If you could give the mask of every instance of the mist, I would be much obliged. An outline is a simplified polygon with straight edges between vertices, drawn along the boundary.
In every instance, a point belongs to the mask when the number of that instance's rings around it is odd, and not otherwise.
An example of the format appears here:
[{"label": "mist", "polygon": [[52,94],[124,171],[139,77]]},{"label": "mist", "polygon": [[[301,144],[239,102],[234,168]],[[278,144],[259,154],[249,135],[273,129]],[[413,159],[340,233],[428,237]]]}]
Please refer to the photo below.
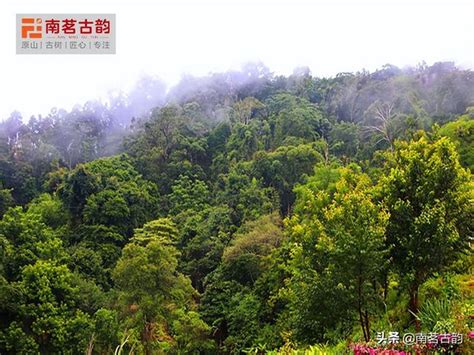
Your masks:
[{"label": "mist", "polygon": [[175,86],[170,86],[155,76],[143,76],[128,92],[120,91],[112,92],[105,98],[75,104],[71,110],[61,108],[60,103],[45,114],[34,115],[28,118],[21,116],[21,106],[0,124],[0,134],[11,154],[17,159],[22,159],[21,155],[44,154],[45,159],[70,168],[79,163],[123,152],[124,139],[140,132],[144,124],[154,115],[159,115],[160,107],[175,106],[182,109],[193,130],[205,134],[221,122],[230,122],[236,104],[247,98],[253,98],[263,102],[280,93],[290,93],[307,98],[310,103],[322,110],[331,121],[372,126],[373,111],[384,105],[394,107],[399,115],[411,116],[416,119],[420,128],[427,129],[434,123],[441,124],[464,112],[474,104],[474,75],[472,71],[459,68],[452,62],[439,62],[430,66],[425,63],[410,67],[400,68],[388,64],[372,72],[362,70],[353,73],[345,72],[326,78],[314,76],[308,67],[297,67],[290,76],[277,75],[262,63],[246,63],[241,69],[199,76],[185,76]]},{"label": "mist", "polygon": [[[144,76],[158,77],[170,87],[176,85],[183,76],[203,77],[207,74],[238,70],[244,62],[263,62],[277,75],[291,75],[295,67],[308,66],[316,77],[330,77],[342,72],[355,72],[363,69],[374,71],[388,63],[401,67],[417,64],[425,60],[430,64],[441,61],[454,61],[460,68],[472,69],[474,56],[472,18],[473,6],[471,1],[458,0],[454,1],[363,1],[356,4],[352,1],[207,1],[198,3],[189,0],[127,3],[123,1],[82,1],[80,5],[56,0],[42,1],[40,6],[36,1],[17,1],[5,0],[0,5],[0,32],[6,44],[0,48],[2,63],[0,70],[0,98],[0,118],[5,119],[13,110],[19,110],[24,118],[40,113],[45,114],[54,106],[71,110],[76,103],[91,100],[108,100],[109,92],[131,92],[135,82]],[[15,13],[35,12],[61,13],[114,12],[117,16],[117,54],[92,56],[57,55],[47,56],[18,56],[9,44],[14,42]]]}]

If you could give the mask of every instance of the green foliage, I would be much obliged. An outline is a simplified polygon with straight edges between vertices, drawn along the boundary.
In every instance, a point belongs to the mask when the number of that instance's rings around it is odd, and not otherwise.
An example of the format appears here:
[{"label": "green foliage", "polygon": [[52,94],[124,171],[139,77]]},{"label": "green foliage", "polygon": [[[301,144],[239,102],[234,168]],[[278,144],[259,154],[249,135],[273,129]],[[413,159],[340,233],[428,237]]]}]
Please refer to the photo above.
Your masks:
[{"label": "green foliage", "polygon": [[438,132],[441,136],[445,136],[450,138],[455,143],[460,156],[460,161],[463,165],[471,170],[471,172],[474,171],[474,123],[473,114],[469,115],[468,114],[460,116],[456,121],[447,123],[440,128]]},{"label": "green foliage", "polygon": [[221,266],[208,277],[201,305],[201,311],[208,323],[214,327],[217,340],[223,341],[227,351],[238,352],[258,342],[280,344],[281,340],[272,319],[271,313],[276,310],[274,304],[266,304],[265,299],[271,287],[275,287],[274,283],[260,281],[265,277],[265,281],[271,281],[271,276],[267,274],[276,271],[276,266],[271,263],[270,254],[277,249],[283,239],[282,222],[277,214],[263,216],[256,220],[243,225],[229,246],[224,251]]},{"label": "green foliage", "polygon": [[33,214],[40,216],[42,221],[48,226],[52,228],[57,228],[64,227],[70,219],[70,216],[61,201],[56,197],[49,194],[43,194],[38,197],[28,204],[28,213]]},{"label": "green foliage", "polygon": [[138,227],[153,215],[156,203],[156,187],[151,183],[142,179],[131,164],[126,156],[116,156],[118,157],[105,158],[81,165],[71,171],[58,188],[58,192],[65,204],[77,220],[82,221],[86,224],[100,224],[108,226],[113,225],[119,227],[122,233],[130,233],[132,229]]},{"label": "green foliage", "polygon": [[422,137],[418,141],[398,143],[396,151],[388,155],[387,175],[379,182],[390,217],[387,229],[387,242],[394,265],[403,277],[410,295],[410,310],[416,315],[418,308],[418,290],[420,285],[435,272],[441,271],[455,260],[459,253],[466,249],[471,231],[474,210],[469,200],[469,173],[461,167],[455,147],[446,137],[432,143]]},{"label": "green foliage", "polygon": [[242,100],[235,102],[232,108],[230,121],[234,123],[239,123],[247,125],[254,114],[257,110],[264,108],[264,106],[259,100],[252,97],[247,97]]},{"label": "green foliage", "polygon": [[219,183],[222,187],[220,192],[217,197],[217,201],[228,206],[231,211],[231,220],[234,225],[239,226],[245,221],[255,219],[261,215],[266,214],[275,210],[277,205],[276,195],[273,189],[262,187],[260,182],[255,178],[249,177],[245,172],[241,172],[236,169],[225,175],[221,175]]},{"label": "green foliage", "polygon": [[239,123],[233,127],[233,131],[226,145],[226,148],[229,153],[229,158],[231,161],[246,160],[250,160],[255,152],[263,147],[259,141],[258,137],[259,135],[259,130],[257,124],[253,123],[246,125]]},{"label": "green foliage", "polygon": [[[326,189],[311,190],[315,185],[314,178],[299,188],[304,194],[292,216],[287,222],[290,236],[294,243],[292,250],[292,277],[290,289],[293,295],[291,306],[294,319],[296,338],[310,344],[315,341],[328,340],[325,329],[342,327],[340,331],[345,332],[357,318],[367,341],[370,337],[370,317],[381,305],[381,294],[375,291],[380,287],[382,280],[372,276],[384,268],[386,253],[384,245],[384,234],[388,215],[373,198],[372,184],[367,175],[361,174],[355,166],[351,168],[342,168],[338,170],[339,179],[332,184],[322,181],[326,185]],[[321,174],[323,177],[334,174],[321,167],[326,173]]]},{"label": "green foliage", "polygon": [[246,223],[234,237],[230,246],[227,247],[223,255],[223,262],[230,262],[246,254],[253,254],[257,256],[264,256],[269,254],[274,248],[278,247],[282,239],[282,224],[279,216],[275,212],[274,214],[263,216],[257,220]]},{"label": "green foliage", "polygon": [[275,214],[263,216],[256,220],[251,222],[247,222],[234,237],[229,246],[224,249],[222,260],[222,271],[226,278],[234,280],[243,285],[252,285],[266,268],[265,261],[265,257],[271,253],[271,251],[279,246],[283,238],[282,227],[282,223],[278,215]]},{"label": "green foliage", "polygon": [[203,209],[207,204],[209,197],[209,190],[207,186],[203,181],[197,180],[193,181],[187,176],[180,176],[178,180],[177,179],[172,187],[172,192],[169,196],[169,202],[170,206],[169,211],[171,215],[179,215],[180,212],[190,210],[197,212]]},{"label": "green foliage", "polygon": [[329,142],[331,151],[336,155],[341,157],[343,159],[353,159],[359,151],[360,147],[360,127],[353,123],[343,122],[335,123],[332,127],[329,136]]},{"label": "green foliage", "polygon": [[451,332],[455,331],[454,327],[453,314],[451,306],[449,301],[443,300],[439,300],[436,299],[432,300],[427,300],[420,309],[417,315],[418,318],[421,322],[425,330],[432,331],[439,333],[444,333]]},{"label": "green foliage", "polygon": [[119,343],[119,327],[120,329],[118,313],[114,310],[100,308],[95,312],[93,320],[94,320],[94,330],[91,342],[94,350],[99,353],[111,353],[115,350],[115,346]]},{"label": "green foliage", "polygon": [[256,154],[252,163],[252,170],[257,177],[262,179],[265,186],[270,186],[275,188],[279,195],[281,209],[283,213],[288,213],[290,207],[294,202],[294,197],[293,189],[297,183],[302,183],[306,173],[311,174],[315,164],[323,160],[322,154],[318,151],[316,143],[304,144],[296,146],[283,146],[278,148],[272,152],[267,152],[261,151]]},{"label": "green foliage", "polygon": [[21,338],[12,338],[12,332],[26,334],[27,343],[31,343],[32,348],[44,352],[59,352],[67,349],[71,354],[83,351],[92,332],[90,316],[80,310],[80,304],[77,304],[77,295],[80,290],[74,285],[72,273],[63,265],[57,266],[50,262],[39,260],[35,264],[24,266],[19,281],[13,284],[20,294],[16,318],[2,334],[3,342],[2,347],[11,351],[19,351],[24,346]]},{"label": "green foliage", "polygon": [[285,145],[285,141],[290,137],[296,137],[301,138],[306,142],[315,140],[318,138],[324,137],[329,126],[329,124],[318,108],[306,100],[286,94],[279,94],[268,100],[269,111],[273,113],[274,111],[277,115],[275,119],[275,139],[276,145]]},{"label": "green foliage", "polygon": [[8,208],[13,206],[14,202],[13,198],[11,194],[11,190],[7,189],[0,189],[0,217],[4,217],[3,216],[8,209]]},{"label": "green foliage", "polygon": [[48,226],[43,216],[37,213],[39,211],[33,206],[25,212],[21,207],[16,207],[9,210],[0,222],[0,238],[4,242],[3,269],[8,280],[17,280],[23,267],[34,263],[39,260],[56,260],[64,262],[68,259],[61,238],[60,230],[55,230]]},{"label": "green foliage", "polygon": [[[143,79],[135,92],[111,97],[107,105],[92,101],[68,111],[54,109],[46,116],[24,121],[17,111],[0,123],[0,351],[6,354],[113,354],[213,354],[217,353],[342,354],[350,352],[349,344],[372,338],[376,331],[414,331],[419,324],[422,331],[451,331],[465,334],[473,329],[472,252],[473,224],[472,141],[474,89],[471,71],[457,69],[451,62],[400,69],[389,64],[374,72],[341,73],[331,78],[314,78],[308,68],[298,68],[290,77],[276,76],[261,64],[247,65],[242,70],[214,74],[201,78],[188,77],[165,94],[164,85],[153,79]],[[458,351],[472,354],[472,343],[465,342]]]},{"label": "green foliage", "polygon": [[[134,329],[132,340],[137,348],[146,353],[150,352],[191,349],[211,346],[198,334],[206,334],[208,330],[207,325],[199,319],[196,314],[186,312],[192,311],[194,307],[193,297],[196,293],[192,287],[189,279],[177,271],[178,257],[179,253],[173,245],[177,235],[177,230],[169,219],[159,219],[148,223],[143,228],[135,230],[135,235],[128,244],[124,247],[122,255],[113,272],[113,277],[118,294],[118,303],[122,310],[123,324],[127,330]],[[185,333],[191,326],[196,337]]]}]

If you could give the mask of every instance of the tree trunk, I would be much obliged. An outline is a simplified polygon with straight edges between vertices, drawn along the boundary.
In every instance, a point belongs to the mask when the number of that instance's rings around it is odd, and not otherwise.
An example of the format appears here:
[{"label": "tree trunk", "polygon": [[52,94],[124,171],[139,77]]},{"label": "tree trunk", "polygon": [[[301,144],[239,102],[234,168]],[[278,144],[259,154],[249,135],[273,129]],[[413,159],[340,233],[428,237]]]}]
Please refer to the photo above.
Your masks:
[{"label": "tree trunk", "polygon": [[362,328],[365,341],[368,342],[369,340],[368,334],[366,332],[364,319],[363,314],[361,309],[359,307],[359,319],[361,327]]},{"label": "tree trunk", "polygon": [[362,307],[362,292],[361,285],[362,281],[360,277],[358,279],[358,306],[359,318],[360,324],[362,328],[365,341],[368,342],[370,337],[366,327],[367,325],[367,319],[364,319],[364,317]]},{"label": "tree trunk", "polygon": [[365,324],[367,337],[367,341],[370,341],[370,324],[369,317],[367,309],[365,311]]},{"label": "tree trunk", "polygon": [[420,323],[418,317],[417,319],[418,314],[419,304],[418,295],[418,291],[419,287],[418,283],[414,283],[410,288],[410,293],[409,308],[411,312],[411,317],[415,324],[416,331],[419,332],[420,330]]}]

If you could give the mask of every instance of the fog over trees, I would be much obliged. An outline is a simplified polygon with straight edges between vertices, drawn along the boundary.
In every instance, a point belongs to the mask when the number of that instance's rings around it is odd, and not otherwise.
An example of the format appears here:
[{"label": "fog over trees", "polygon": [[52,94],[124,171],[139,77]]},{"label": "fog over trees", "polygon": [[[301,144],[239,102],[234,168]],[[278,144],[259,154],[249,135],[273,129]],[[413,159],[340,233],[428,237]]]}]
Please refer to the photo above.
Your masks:
[{"label": "fog over trees", "polygon": [[407,344],[377,344],[377,332],[464,334],[464,344],[419,345],[420,354],[436,350],[470,354],[474,345],[468,334],[474,327],[473,260],[472,251],[474,211],[473,179],[474,159],[474,73],[447,62],[401,68],[388,64],[373,72],[341,73],[331,78],[314,77],[308,68],[298,68],[289,76],[276,75],[261,63],[249,63],[238,70],[198,77],[186,76],[172,88],[154,77],[143,77],[130,92],[115,92],[106,99],[77,104],[70,112],[61,108],[61,101],[48,114],[22,118],[20,107],[0,124],[0,354],[178,354],[297,353],[357,353],[390,347],[400,351],[416,351]]}]

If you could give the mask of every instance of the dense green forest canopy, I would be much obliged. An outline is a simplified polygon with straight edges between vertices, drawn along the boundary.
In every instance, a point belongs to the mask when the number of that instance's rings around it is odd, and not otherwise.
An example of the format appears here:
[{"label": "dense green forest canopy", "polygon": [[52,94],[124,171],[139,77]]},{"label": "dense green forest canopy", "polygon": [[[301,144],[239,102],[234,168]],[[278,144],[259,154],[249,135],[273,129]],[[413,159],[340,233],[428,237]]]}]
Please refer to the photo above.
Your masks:
[{"label": "dense green forest canopy", "polygon": [[457,333],[465,335],[465,342],[450,349],[467,353],[474,348],[467,335],[473,328],[474,303],[472,250],[474,211],[473,171],[474,167],[474,73],[447,62],[401,69],[389,64],[374,72],[341,73],[331,78],[315,78],[307,68],[298,68],[291,76],[276,76],[261,64],[248,64],[240,70],[199,77],[184,77],[180,83],[169,89],[156,78],[143,78],[132,91],[74,107],[71,111],[53,108],[48,115],[24,119],[17,111],[0,123],[0,354],[113,354],[283,352],[307,348],[344,354],[356,343],[372,346],[378,331]]}]

